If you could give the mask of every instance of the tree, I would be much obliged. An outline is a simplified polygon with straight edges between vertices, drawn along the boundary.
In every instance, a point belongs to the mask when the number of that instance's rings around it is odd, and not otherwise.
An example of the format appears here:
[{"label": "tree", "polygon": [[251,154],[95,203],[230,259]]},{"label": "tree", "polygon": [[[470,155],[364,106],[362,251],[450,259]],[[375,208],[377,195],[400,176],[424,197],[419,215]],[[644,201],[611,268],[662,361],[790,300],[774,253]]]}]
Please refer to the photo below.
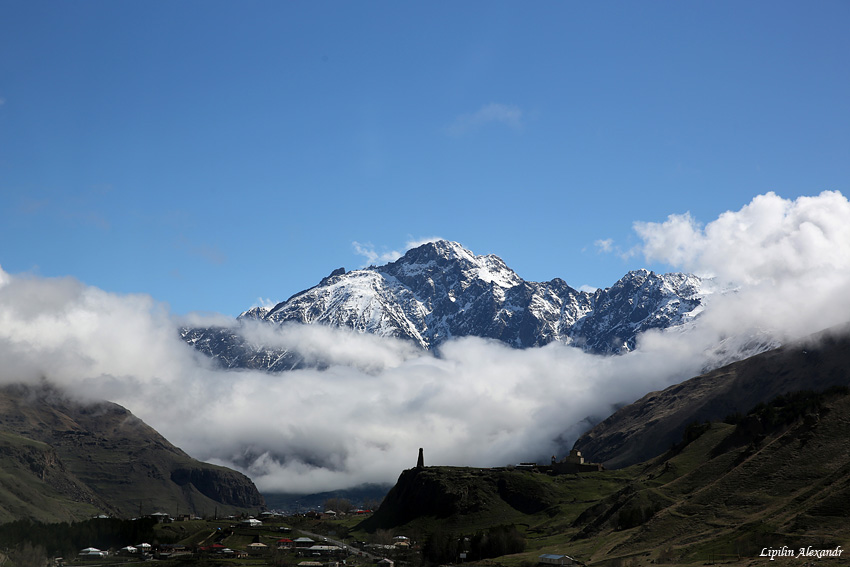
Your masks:
[{"label": "tree", "polygon": [[324,509],[348,514],[352,510],[352,506],[351,501],[345,498],[339,498],[336,497],[327,499],[324,503]]},{"label": "tree", "polygon": [[377,529],[373,537],[374,543],[381,545],[391,545],[393,542],[393,532],[390,530],[381,529]]},{"label": "tree", "polygon": [[452,563],[457,560],[457,556],[459,549],[459,539],[457,535],[451,532],[444,531],[439,528],[430,535],[423,548],[423,556],[429,563],[438,564]]},{"label": "tree", "polygon": [[16,567],[44,567],[47,561],[47,556],[45,548],[40,545],[34,545],[27,540],[18,547],[16,551],[11,554]]},{"label": "tree", "polygon": [[525,550],[525,538],[517,529],[515,525],[492,526],[485,532],[480,532],[474,535],[471,541],[471,556],[475,560],[497,557],[509,554],[520,553]]}]

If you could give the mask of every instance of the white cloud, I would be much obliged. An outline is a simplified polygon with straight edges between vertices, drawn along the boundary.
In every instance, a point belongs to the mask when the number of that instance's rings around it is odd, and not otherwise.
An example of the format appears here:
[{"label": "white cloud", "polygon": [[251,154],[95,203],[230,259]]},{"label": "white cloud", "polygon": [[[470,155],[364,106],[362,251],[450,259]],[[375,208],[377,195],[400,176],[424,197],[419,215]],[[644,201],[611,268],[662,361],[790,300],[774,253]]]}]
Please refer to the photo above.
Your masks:
[{"label": "white cloud", "polygon": [[523,112],[518,106],[496,103],[491,103],[482,107],[474,113],[461,115],[457,117],[451,125],[447,128],[447,132],[452,135],[462,135],[478,129],[490,123],[502,124],[516,130],[521,129],[523,125]]},{"label": "white cloud", "polygon": [[779,282],[788,277],[798,277],[814,272],[850,269],[850,203],[841,193],[828,191],[813,197],[801,197],[793,201],[782,198],[771,192],[757,197],[738,211],[727,211],[703,228],[690,214],[670,215],[664,223],[637,222],[634,227],[644,243],[639,249],[648,261],[661,261],[690,271],[714,274],[724,279],[747,284],[769,281]]},{"label": "white cloud", "polygon": [[[355,240],[352,244],[356,254],[360,255],[366,258],[366,262],[364,263],[363,267],[370,265],[380,265],[395,261],[402,257],[404,253],[397,250],[392,250],[380,252],[376,251],[375,246],[370,243],[361,243]],[[411,239],[406,242],[404,251],[406,251],[426,243],[443,239],[439,237],[427,237],[418,239]]]},{"label": "white cloud", "polygon": [[594,244],[599,252],[608,253],[613,250],[613,239],[610,238],[606,239],[600,239],[595,241]]},{"label": "white cloud", "polygon": [[[392,482],[402,469],[414,466],[418,447],[424,447],[427,464],[493,466],[561,454],[582,430],[578,424],[588,416],[605,418],[615,406],[699,373],[720,341],[739,333],[770,332],[786,339],[850,320],[850,267],[839,239],[850,222],[844,197],[832,193],[790,202],[766,194],[736,213],[727,213],[702,229],[688,216],[641,228],[647,256],[718,271],[723,268],[708,246],[744,247],[727,251],[736,265],[729,273],[747,276],[735,293],[715,297],[687,331],[644,333],[635,352],[619,357],[595,356],[558,344],[522,351],[492,341],[470,338],[448,341],[436,355],[416,349],[409,343],[320,326],[245,326],[243,332],[249,340],[296,350],[327,365],[324,370],[302,370],[273,375],[256,371],[222,371],[181,341],[176,330],[180,324],[230,324],[228,317],[195,315],[176,321],[163,305],[144,295],[115,295],[72,280],[0,274],[0,383],[39,381],[43,377],[83,397],[110,399],[127,407],[193,456],[245,470],[264,491],[315,492],[370,482]],[[676,240],[684,234],[693,245]]]},{"label": "white cloud", "polygon": [[391,251],[377,252],[371,243],[360,244],[362,243],[355,241],[352,244],[356,254],[363,256],[367,259],[364,266],[371,265],[383,264],[397,260],[404,254],[394,250]]},{"label": "white cloud", "polygon": [[435,236],[416,239],[411,239],[407,241],[405,245],[405,249],[408,250],[415,248],[427,243],[445,240],[444,238]]},{"label": "white cloud", "polygon": [[784,199],[771,192],[757,197],[738,211],[727,211],[703,227],[690,214],[672,215],[663,223],[635,223],[635,229],[644,243],[635,250],[648,260],[665,262],[676,269],[714,276],[720,285],[737,285],[737,292],[713,299],[700,320],[701,330],[711,330],[721,336],[765,332],[787,338],[798,336],[850,321],[850,294],[845,293],[850,286],[850,203],[841,193],[828,191],[815,196],[806,196],[793,200]]},{"label": "white cloud", "polygon": [[[329,365],[325,370],[304,370],[272,375],[261,372],[220,370],[180,340],[176,328],[188,320],[175,321],[160,304],[145,295],[114,295],[69,279],[28,278],[3,274],[0,294],[0,383],[31,382],[45,378],[85,398],[107,398],[127,407],[193,456],[245,470],[263,490],[320,491],[368,482],[392,482],[403,468],[412,467],[418,448],[424,446],[429,463],[488,466],[544,457],[559,450],[558,436],[589,414],[604,416],[622,395],[636,397],[673,379],[668,372],[679,359],[689,370],[698,366],[680,349],[659,358],[644,354],[628,359],[604,359],[562,345],[519,351],[492,341],[468,338],[446,343],[437,357],[404,342],[320,326],[287,325],[277,330],[261,324],[244,327],[248,340],[289,348]],[[191,315],[193,324],[218,324],[223,318]],[[608,385],[623,380],[616,389]]]}]

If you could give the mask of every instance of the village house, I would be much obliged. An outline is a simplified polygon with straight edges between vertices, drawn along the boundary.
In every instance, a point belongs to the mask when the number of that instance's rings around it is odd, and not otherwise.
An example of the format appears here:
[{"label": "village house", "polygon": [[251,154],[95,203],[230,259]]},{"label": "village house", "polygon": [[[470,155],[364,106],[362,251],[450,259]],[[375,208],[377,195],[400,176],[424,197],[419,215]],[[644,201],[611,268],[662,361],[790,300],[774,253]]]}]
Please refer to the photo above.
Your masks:
[{"label": "village house", "polygon": [[404,536],[395,536],[393,539],[393,545],[397,548],[410,548],[410,541],[408,537]]},{"label": "village house", "polygon": [[334,545],[314,545],[304,550],[314,556],[319,556],[332,555],[340,552],[343,550],[339,547]]},{"label": "village house", "polygon": [[171,518],[169,514],[162,512],[155,512],[144,517],[155,519],[157,523],[172,523],[174,518]]},{"label": "village house", "polygon": [[79,556],[90,558],[99,558],[106,557],[109,553],[106,551],[102,551],[99,549],[93,547],[89,547],[84,549],[79,552]]},{"label": "village house", "polygon": [[260,543],[252,543],[247,546],[248,556],[261,556],[266,554],[269,552],[269,548],[266,544]]},{"label": "village house", "polygon": [[557,475],[562,474],[572,474],[590,472],[599,472],[605,470],[603,464],[586,462],[580,451],[574,449],[569,452],[570,453],[558,462],[555,456],[552,456],[551,465],[536,465],[535,470]]}]

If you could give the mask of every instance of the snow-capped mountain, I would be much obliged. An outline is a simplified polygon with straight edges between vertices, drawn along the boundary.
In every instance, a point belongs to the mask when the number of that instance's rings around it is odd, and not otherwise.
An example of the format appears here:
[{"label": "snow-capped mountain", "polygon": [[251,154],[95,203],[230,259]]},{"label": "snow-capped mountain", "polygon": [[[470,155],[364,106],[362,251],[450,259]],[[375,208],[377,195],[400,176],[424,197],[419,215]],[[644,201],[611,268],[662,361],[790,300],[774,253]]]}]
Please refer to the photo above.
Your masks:
[{"label": "snow-capped mountain", "polygon": [[[388,337],[407,339],[428,350],[453,337],[474,336],[496,339],[518,348],[544,345],[559,340],[594,353],[613,354],[634,349],[637,335],[646,330],[683,325],[701,310],[706,286],[698,276],[678,273],[660,275],[646,270],[631,271],[609,288],[588,292],[575,290],[559,278],[546,282],[526,282],[495,255],[477,256],[459,244],[443,240],[423,244],[388,265],[350,271],[338,268],[316,285],[271,308],[257,307],[240,314],[239,321],[257,320],[277,325],[290,322],[336,326]],[[183,329],[184,339],[229,367],[248,367],[278,370],[298,366],[298,355],[290,352],[271,351],[260,345],[246,345],[233,330],[221,329]]]}]

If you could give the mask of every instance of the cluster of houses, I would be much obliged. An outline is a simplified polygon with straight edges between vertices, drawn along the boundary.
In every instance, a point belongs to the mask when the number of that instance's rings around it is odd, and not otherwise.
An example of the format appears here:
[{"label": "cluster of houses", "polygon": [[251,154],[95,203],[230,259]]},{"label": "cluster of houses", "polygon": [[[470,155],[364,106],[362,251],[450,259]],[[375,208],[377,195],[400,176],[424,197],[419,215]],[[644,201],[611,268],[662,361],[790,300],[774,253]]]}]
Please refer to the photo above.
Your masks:
[{"label": "cluster of houses", "polygon": [[[127,556],[138,555],[143,555],[151,553],[152,549],[152,545],[147,543],[141,543],[136,545],[124,547],[117,551],[117,555]],[[79,556],[90,558],[101,558],[108,557],[111,553],[107,550],[101,550],[93,547],[89,547],[79,551]]]},{"label": "cluster of houses", "polygon": [[319,543],[308,537],[300,537],[295,539],[287,538],[279,538],[272,546],[259,542],[248,544],[246,552],[235,551],[220,543],[216,543],[198,548],[200,552],[226,556],[239,556],[241,552],[248,556],[265,555],[275,549],[285,551],[295,550],[300,556],[333,556],[342,554],[345,550],[335,545],[328,545],[324,543]]},{"label": "cluster of houses", "polygon": [[[159,559],[172,558],[197,553],[224,558],[238,558],[267,555],[275,551],[292,551],[306,560],[298,563],[298,567],[338,567],[338,559],[350,553],[349,548],[331,544],[326,538],[317,541],[309,537],[286,537],[293,529],[279,525],[271,530],[281,533],[280,539],[263,543],[257,538],[244,549],[232,549],[225,545],[223,539],[226,530],[217,528],[223,537],[216,537],[212,543],[198,547],[176,544],[162,544],[153,546],[147,542],[124,547],[116,551],[108,551],[89,546],[79,552],[80,559],[99,559],[115,557],[135,557],[141,559]],[[232,521],[230,529],[244,528],[256,530],[266,524],[277,524],[280,520],[280,515],[272,512],[262,512],[256,517],[239,518],[232,516],[225,518]],[[380,556],[389,551],[399,551],[410,547],[411,543],[408,537],[400,535],[394,537],[391,543],[383,544],[370,544],[362,543],[369,553]],[[192,515],[172,516],[164,512],[154,512],[143,517],[152,519],[161,524],[200,519]],[[322,512],[307,512],[305,516],[314,515],[322,519],[332,519],[346,514],[328,510]],[[394,567],[394,561],[385,558],[378,562],[378,567]],[[369,510],[355,510],[349,513],[360,515],[372,512]]]},{"label": "cluster of houses", "polygon": [[[335,545],[330,545],[319,543],[308,537],[300,537],[295,539],[285,538],[278,539],[273,546],[258,542],[249,544],[246,550],[234,550],[220,543],[216,543],[206,546],[201,546],[196,550],[202,553],[230,557],[239,557],[265,555],[273,549],[282,550],[296,550],[299,555],[322,556],[333,556],[342,554],[345,550]],[[161,544],[155,550],[156,557],[161,558],[173,557],[190,553],[190,549],[182,545]],[[147,543],[142,543],[134,546],[127,546],[118,550],[115,554],[121,556],[139,556],[155,554],[153,547]],[[110,556],[110,552],[92,547],[88,547],[80,551],[79,556],[86,558],[104,558]]]},{"label": "cluster of houses", "polygon": [[[275,550],[284,551],[295,551],[298,556],[310,558],[297,564],[297,567],[338,567],[339,563],[333,559],[348,554],[348,549],[329,544],[326,540],[319,542],[309,537],[302,536],[297,538],[282,537],[270,545],[256,541],[247,545],[246,550],[234,550],[219,542],[197,548],[196,552],[222,557],[240,558],[266,555]],[[154,547],[148,543],[141,543],[136,545],[124,547],[115,552],[116,556],[156,557],[160,559],[190,554],[193,550],[178,544],[169,545],[165,544]],[[584,564],[567,555],[559,554],[543,554],[538,557],[538,565],[545,567],[565,567]],[[396,551],[410,547],[411,543],[408,537],[399,535],[394,537],[391,544],[365,544],[366,548],[375,553],[382,555],[381,551]],[[89,559],[108,558],[111,552],[91,547],[80,550],[79,557]],[[242,527],[255,528],[262,526],[263,521],[250,517],[238,522]],[[390,559],[385,558],[378,561],[377,567],[394,567],[394,562]],[[571,464],[582,465],[581,454],[575,450]],[[166,514],[152,514],[162,522],[175,521]],[[292,532],[291,528],[279,526],[281,532]]]}]

